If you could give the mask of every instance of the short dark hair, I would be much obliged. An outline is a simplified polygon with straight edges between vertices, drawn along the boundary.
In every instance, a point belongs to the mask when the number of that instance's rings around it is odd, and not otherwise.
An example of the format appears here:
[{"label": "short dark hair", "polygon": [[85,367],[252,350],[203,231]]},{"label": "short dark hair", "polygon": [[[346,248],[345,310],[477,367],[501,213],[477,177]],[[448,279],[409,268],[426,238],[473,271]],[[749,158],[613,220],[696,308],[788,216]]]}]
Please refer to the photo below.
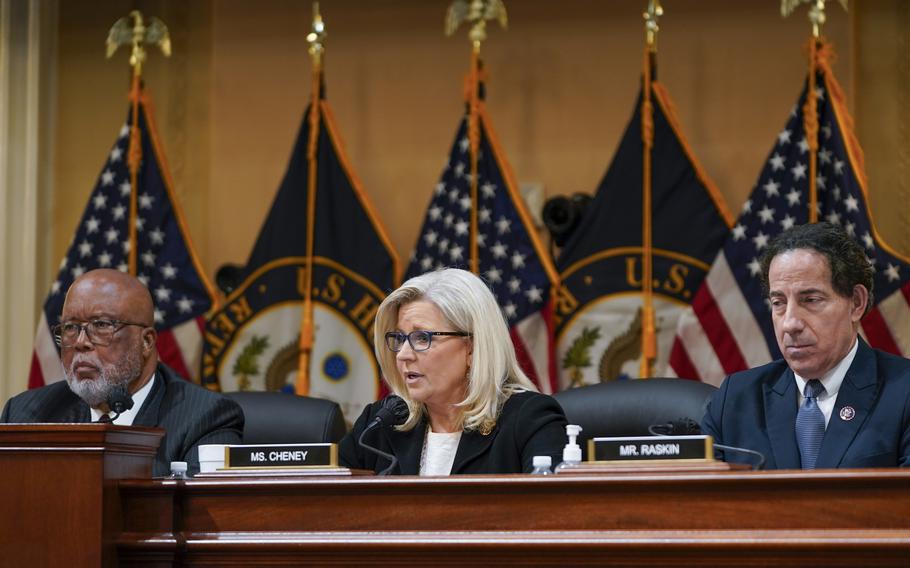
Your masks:
[{"label": "short dark hair", "polygon": [[862,285],[867,289],[869,298],[866,308],[866,314],[870,310],[873,302],[873,281],[874,271],[863,249],[842,227],[825,222],[795,226],[782,232],[770,242],[760,260],[762,286],[765,294],[769,294],[769,271],[771,262],[776,256],[792,250],[807,249],[818,252],[826,258],[831,272],[831,284],[836,293],[847,298],[852,297],[854,288],[857,284]]}]

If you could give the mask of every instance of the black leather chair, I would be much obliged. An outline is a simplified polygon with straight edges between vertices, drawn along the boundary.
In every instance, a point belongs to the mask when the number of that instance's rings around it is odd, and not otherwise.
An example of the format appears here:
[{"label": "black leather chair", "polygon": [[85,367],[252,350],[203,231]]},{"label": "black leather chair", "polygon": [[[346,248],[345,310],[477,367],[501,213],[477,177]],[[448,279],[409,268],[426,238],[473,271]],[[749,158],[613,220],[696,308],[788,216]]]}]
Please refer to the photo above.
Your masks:
[{"label": "black leather chair", "polygon": [[559,392],[554,395],[564,410],[570,424],[579,424],[582,428],[579,443],[586,455],[587,440],[596,437],[627,436],[650,436],[649,427],[671,423],[683,425],[690,421],[695,427],[702,418],[711,395],[717,389],[712,385],[691,380],[674,378],[650,378],[652,379],[621,380],[575,388]]},{"label": "black leather chair", "polygon": [[347,430],[342,411],[337,403],[322,399],[279,392],[243,391],[223,393],[240,405],[245,415],[245,425],[243,435],[243,444],[279,444],[339,442]]}]

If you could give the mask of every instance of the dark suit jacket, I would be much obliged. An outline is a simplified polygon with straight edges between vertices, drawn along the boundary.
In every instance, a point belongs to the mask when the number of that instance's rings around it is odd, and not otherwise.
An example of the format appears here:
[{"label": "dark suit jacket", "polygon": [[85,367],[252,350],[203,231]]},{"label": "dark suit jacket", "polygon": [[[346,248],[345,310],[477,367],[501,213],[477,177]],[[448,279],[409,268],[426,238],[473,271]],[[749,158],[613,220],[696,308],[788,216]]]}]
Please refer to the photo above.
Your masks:
[{"label": "dark suit jacket", "polygon": [[[550,455],[554,465],[559,464],[563,447],[567,441],[565,430],[566,418],[559,404],[552,397],[532,392],[515,393],[505,402],[496,426],[489,435],[465,431],[461,436],[452,468],[451,474],[498,474],[530,472],[534,455]],[[391,474],[418,475],[427,424],[425,419],[410,430],[402,433],[391,428],[380,428],[368,433],[363,442],[397,457],[399,462]],[[389,466],[389,461],[360,447],[356,441],[381,407],[380,401],[367,406],[340,444],[340,461],[343,466],[358,469],[369,469],[378,472]]]},{"label": "dark suit jacket", "polygon": [[[240,444],[244,421],[242,410],[235,402],[183,379],[165,365],[159,364],[156,370],[156,379],[149,394],[134,420],[132,425],[163,428],[166,432],[157,453],[153,468],[153,476],[163,476],[169,474],[171,461],[187,461],[189,473],[199,472],[198,446],[202,444]],[[0,421],[4,423],[84,423],[92,421],[89,406],[71,391],[65,381],[59,381],[38,389],[27,391],[10,399],[4,407]]]},{"label": "dark suit jacket", "polygon": [[[837,395],[835,406],[824,436],[816,464],[818,468],[853,468],[910,466],[910,360],[872,349],[860,338],[857,352]],[[800,469],[801,461],[794,431],[799,399],[794,374],[782,359],[763,366],[731,375],[723,383],[710,402],[701,425],[703,433],[712,435],[717,443],[757,450],[766,456],[765,469]],[[718,451],[718,456],[729,462],[754,463],[755,459],[736,453]],[[840,411],[846,407],[854,409],[852,419],[844,420]]]}]

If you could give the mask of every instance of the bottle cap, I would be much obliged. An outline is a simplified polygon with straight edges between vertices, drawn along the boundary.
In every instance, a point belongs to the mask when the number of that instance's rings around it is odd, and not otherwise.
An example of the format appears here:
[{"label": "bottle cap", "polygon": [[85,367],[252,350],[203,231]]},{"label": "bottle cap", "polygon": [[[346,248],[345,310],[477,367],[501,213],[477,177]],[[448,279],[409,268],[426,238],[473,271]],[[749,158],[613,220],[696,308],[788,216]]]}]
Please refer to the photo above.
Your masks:
[{"label": "bottle cap", "polygon": [[533,457],[533,467],[537,468],[540,467],[550,467],[552,464],[552,460],[551,456],[543,456],[539,455]]},{"label": "bottle cap", "polygon": [[188,468],[187,462],[177,461],[171,461],[170,464],[170,469],[172,473],[186,473]]}]

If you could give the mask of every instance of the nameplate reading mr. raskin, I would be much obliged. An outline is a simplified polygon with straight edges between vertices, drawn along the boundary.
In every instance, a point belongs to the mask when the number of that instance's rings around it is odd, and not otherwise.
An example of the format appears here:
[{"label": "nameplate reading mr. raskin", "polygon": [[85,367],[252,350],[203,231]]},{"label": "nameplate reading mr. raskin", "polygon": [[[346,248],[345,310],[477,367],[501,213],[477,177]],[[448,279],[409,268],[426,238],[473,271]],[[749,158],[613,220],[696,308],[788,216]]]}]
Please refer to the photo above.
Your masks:
[{"label": "nameplate reading mr. raskin", "polygon": [[311,467],[337,467],[337,445],[329,443],[311,444],[253,445],[230,445],[225,468],[288,468]]},{"label": "nameplate reading mr. raskin", "polygon": [[635,437],[619,437],[595,438],[590,441],[588,456],[590,461],[605,462],[622,462],[648,460],[692,460],[709,461],[713,459],[712,440],[710,436],[697,436]]}]

